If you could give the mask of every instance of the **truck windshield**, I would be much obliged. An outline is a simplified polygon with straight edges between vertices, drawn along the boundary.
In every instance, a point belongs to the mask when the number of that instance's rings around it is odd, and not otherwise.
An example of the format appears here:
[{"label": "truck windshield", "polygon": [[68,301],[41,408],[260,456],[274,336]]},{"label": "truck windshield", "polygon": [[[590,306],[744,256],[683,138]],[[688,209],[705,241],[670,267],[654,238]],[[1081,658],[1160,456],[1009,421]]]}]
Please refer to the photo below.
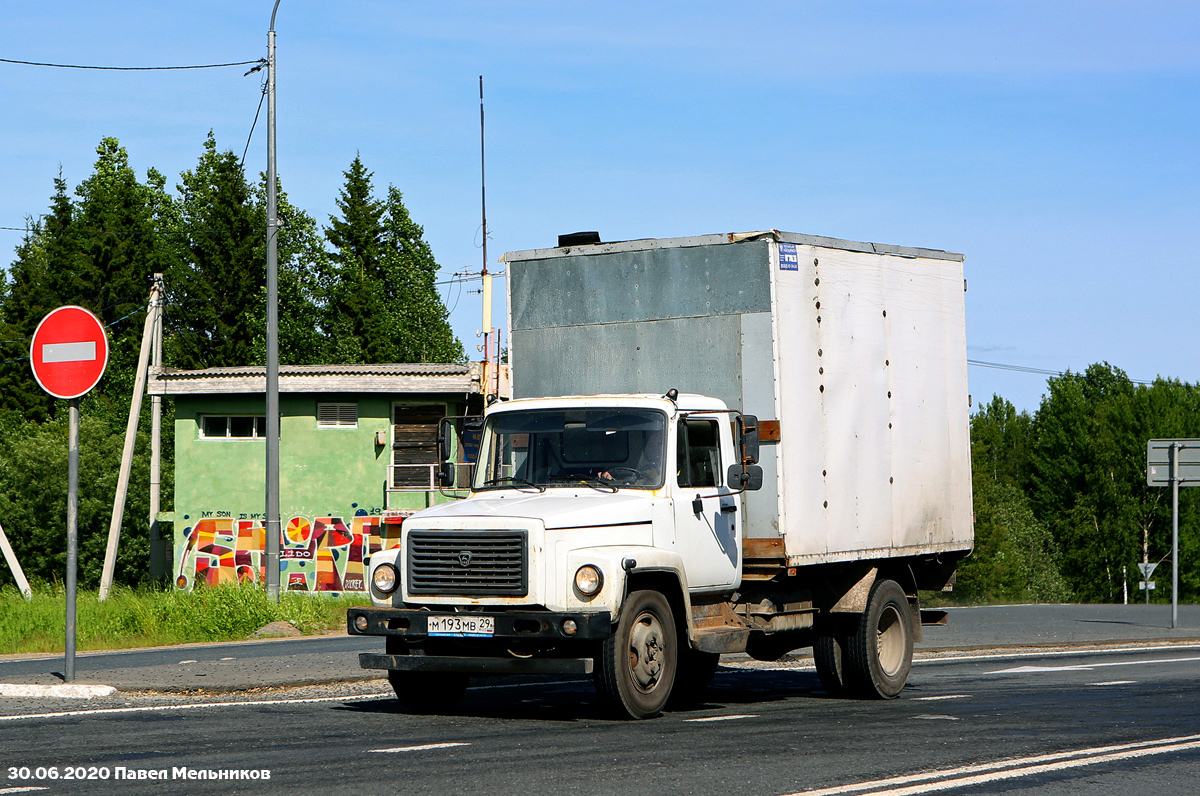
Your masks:
[{"label": "truck windshield", "polygon": [[589,408],[585,409],[549,409],[498,412],[488,417],[484,430],[473,485],[474,490],[532,486],[540,488],[567,487],[585,484],[607,489],[630,488],[648,489],[662,487],[665,470],[666,415],[658,410],[622,408]]}]

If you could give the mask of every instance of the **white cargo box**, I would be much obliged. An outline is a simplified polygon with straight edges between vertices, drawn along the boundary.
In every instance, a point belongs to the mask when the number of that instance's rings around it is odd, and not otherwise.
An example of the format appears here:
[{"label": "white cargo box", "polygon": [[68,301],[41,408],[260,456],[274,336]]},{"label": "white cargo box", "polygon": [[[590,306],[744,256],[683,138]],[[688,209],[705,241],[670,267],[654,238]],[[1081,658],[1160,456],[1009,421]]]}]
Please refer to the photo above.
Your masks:
[{"label": "white cargo box", "polygon": [[767,480],[762,491],[746,494],[745,539],[766,542],[782,540],[789,566],[969,550],[973,539],[962,254],[772,232],[622,242],[508,253],[504,258],[508,266],[512,380],[515,397],[608,393],[664,393],[669,389],[711,395],[762,420],[765,437],[761,460]]}]

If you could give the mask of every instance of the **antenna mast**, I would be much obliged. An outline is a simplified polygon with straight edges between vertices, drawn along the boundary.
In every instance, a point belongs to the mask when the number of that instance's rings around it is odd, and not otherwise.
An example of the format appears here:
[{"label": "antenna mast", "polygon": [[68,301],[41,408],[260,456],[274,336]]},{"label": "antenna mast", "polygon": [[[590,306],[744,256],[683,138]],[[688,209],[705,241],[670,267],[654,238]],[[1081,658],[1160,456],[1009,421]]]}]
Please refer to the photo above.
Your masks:
[{"label": "antenna mast", "polygon": [[486,217],[486,177],[485,154],[485,130],[483,76],[479,76],[480,115],[481,191],[482,243],[482,267],[483,321],[482,326],[484,357],[485,364],[491,362],[489,339],[492,333],[492,277],[488,272],[487,244],[488,232]]}]

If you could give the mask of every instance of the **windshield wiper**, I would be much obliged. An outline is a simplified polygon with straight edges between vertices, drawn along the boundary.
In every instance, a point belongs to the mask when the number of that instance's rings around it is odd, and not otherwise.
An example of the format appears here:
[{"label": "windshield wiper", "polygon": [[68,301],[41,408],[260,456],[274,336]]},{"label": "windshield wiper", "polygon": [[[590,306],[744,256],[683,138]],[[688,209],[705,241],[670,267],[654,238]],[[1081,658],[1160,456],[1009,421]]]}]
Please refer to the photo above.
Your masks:
[{"label": "windshield wiper", "polygon": [[583,475],[578,475],[553,477],[552,482],[558,482],[570,484],[583,484],[591,487],[599,491],[615,493],[618,491],[618,487],[611,481],[602,477]]},{"label": "windshield wiper", "polygon": [[495,485],[502,483],[513,483],[528,487],[533,488],[541,492],[545,492],[545,487],[522,478],[510,476],[505,476],[486,480],[483,483],[484,486]]}]

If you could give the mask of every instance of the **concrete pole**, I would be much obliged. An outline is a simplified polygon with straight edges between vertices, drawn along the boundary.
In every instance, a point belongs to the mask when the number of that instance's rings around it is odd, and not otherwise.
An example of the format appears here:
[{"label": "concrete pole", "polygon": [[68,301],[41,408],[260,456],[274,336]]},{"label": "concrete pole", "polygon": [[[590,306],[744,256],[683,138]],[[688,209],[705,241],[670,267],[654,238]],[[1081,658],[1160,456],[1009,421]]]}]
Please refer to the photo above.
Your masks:
[{"label": "concrete pole", "polygon": [[[156,394],[151,396],[151,440],[149,530],[150,555],[149,572],[152,579],[157,581],[167,576],[166,555],[167,546],[162,537],[157,516],[161,507],[161,487],[162,397]],[[155,274],[154,279],[157,298],[152,304],[154,319],[152,338],[151,368],[161,368],[163,361],[162,343],[163,333],[163,279],[162,274]]]},{"label": "concrete pole", "polygon": [[280,422],[278,380],[279,363],[278,352],[278,283],[277,238],[278,233],[276,143],[276,90],[275,17],[279,4],[276,0],[272,13],[268,39],[267,67],[268,71],[267,168],[267,286],[266,353],[266,501],[265,520],[266,548],[265,552],[266,588],[269,599],[278,603],[280,598],[280,537],[279,450]]},{"label": "concrete pole", "polygon": [[159,298],[157,282],[152,288],[142,340],[126,432],[119,476],[110,524],[108,540],[98,596],[99,601],[107,599],[113,580],[120,535],[120,529],[127,496],[137,429],[153,337],[152,332],[154,324],[154,306]]},{"label": "concrete pole", "polygon": [[25,599],[30,600],[32,599],[31,589],[17,558],[5,533],[2,526],[0,526],[0,547],[8,564],[16,582]]}]

